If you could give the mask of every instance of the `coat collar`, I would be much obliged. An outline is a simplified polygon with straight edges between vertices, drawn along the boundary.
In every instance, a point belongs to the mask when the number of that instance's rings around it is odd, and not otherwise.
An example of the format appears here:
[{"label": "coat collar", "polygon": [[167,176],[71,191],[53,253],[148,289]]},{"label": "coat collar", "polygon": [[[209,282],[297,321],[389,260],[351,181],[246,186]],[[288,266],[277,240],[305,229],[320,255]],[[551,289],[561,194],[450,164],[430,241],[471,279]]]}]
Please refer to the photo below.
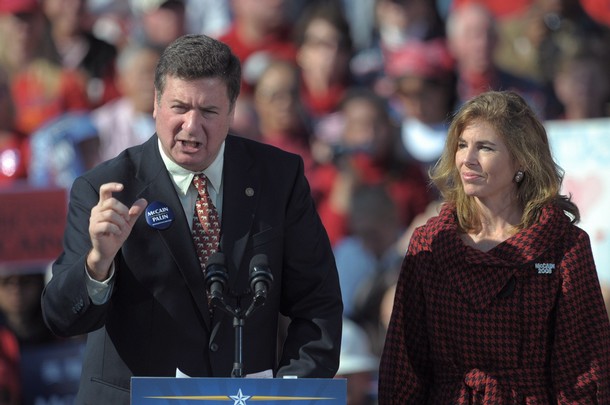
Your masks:
[{"label": "coat collar", "polygon": [[205,292],[206,288],[201,272],[195,248],[191,238],[189,238],[190,230],[179,199],[169,174],[162,160],[158,146],[156,134],[143,144],[143,152],[136,168],[136,178],[145,183],[145,187],[138,196],[146,199],[149,204],[155,201],[164,202],[175,214],[175,220],[168,229],[157,231],[169,255],[175,263],[181,274],[209,329],[210,321],[208,305]]},{"label": "coat collar", "polygon": [[445,271],[450,283],[458,288],[463,296],[477,308],[484,308],[494,299],[513,277],[523,277],[533,274],[524,270],[534,266],[534,262],[548,251],[561,244],[570,223],[568,218],[556,205],[549,205],[543,208],[538,222],[530,227],[519,232],[486,253],[464,244],[457,230],[457,220],[455,209],[445,205],[438,216],[427,223],[432,235],[432,249],[437,267]]}]

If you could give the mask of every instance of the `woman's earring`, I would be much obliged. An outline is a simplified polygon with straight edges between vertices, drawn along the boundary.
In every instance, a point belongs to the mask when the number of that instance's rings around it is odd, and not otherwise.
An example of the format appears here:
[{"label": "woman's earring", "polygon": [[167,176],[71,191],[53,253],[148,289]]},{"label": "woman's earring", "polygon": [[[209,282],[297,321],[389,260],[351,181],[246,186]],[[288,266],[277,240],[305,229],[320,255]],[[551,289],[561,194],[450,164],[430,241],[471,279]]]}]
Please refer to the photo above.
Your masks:
[{"label": "woman's earring", "polygon": [[524,177],[524,173],[523,171],[519,171],[515,174],[514,179],[514,180],[516,183],[520,183],[523,179]]}]

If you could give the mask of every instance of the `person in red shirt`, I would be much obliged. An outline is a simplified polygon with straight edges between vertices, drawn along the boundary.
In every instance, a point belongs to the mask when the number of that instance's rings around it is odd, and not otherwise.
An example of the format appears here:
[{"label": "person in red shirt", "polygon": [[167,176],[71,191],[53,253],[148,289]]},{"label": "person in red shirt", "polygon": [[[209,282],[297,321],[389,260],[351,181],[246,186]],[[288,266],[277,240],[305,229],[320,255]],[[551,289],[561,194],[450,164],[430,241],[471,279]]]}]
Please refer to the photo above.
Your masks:
[{"label": "person in red shirt", "polygon": [[314,165],[310,144],[311,132],[309,119],[301,103],[299,89],[299,71],[296,65],[288,61],[282,60],[274,60],[264,70],[255,87],[253,100],[258,119],[258,130],[261,141],[299,155],[303,158],[306,177],[311,178]]},{"label": "person in red shirt", "polygon": [[447,43],[449,50],[455,61],[455,69],[457,77],[456,92],[459,106],[471,98],[488,90],[512,90],[517,92],[527,100],[527,101],[544,120],[551,105],[551,98],[550,89],[544,83],[532,80],[522,75],[511,73],[500,66],[494,58],[499,42],[497,17],[483,4],[477,3],[467,3],[459,7],[453,8],[447,18]]},{"label": "person in red shirt", "polygon": [[60,65],[68,69],[75,69],[81,72],[85,77],[88,97],[91,104],[97,107],[119,96],[120,92],[115,85],[115,71],[114,66],[117,53],[117,48],[94,34],[88,25],[93,16],[88,13],[86,0],[40,0],[41,7],[48,23],[47,30],[54,53],[55,59]]},{"label": "person in red shirt", "polygon": [[[383,186],[397,207],[400,226],[406,229],[415,216],[424,211],[431,198],[424,174],[419,165],[405,159],[397,127],[391,120],[387,108],[387,103],[370,89],[362,88],[351,88],[342,102],[338,120],[342,122],[338,141],[324,145],[318,137],[313,148],[314,157],[319,164],[315,171],[312,183],[312,189],[317,202],[319,214],[333,244],[350,232],[348,221],[351,197],[354,191],[362,185],[378,185]],[[324,155],[329,156],[331,160],[324,162]],[[330,149],[329,153],[322,153],[323,148]]]},{"label": "person in red shirt", "polygon": [[342,9],[334,2],[317,2],[308,7],[297,23],[295,30],[295,39],[297,46],[297,61],[302,73],[302,88],[301,92],[304,105],[314,119],[319,119],[327,114],[336,112],[347,88],[352,84],[352,77],[350,69],[350,62],[353,52],[349,26]]},{"label": "person in red shirt", "polygon": [[296,48],[292,41],[290,28],[291,24],[287,8],[288,2],[284,0],[231,0],[231,7],[233,14],[233,20],[228,30],[217,39],[228,45],[243,65],[242,96],[251,95],[253,85],[261,71],[262,65],[269,57],[294,60],[296,53]]},{"label": "person in red shirt", "polygon": [[15,108],[15,130],[28,136],[45,122],[67,111],[89,109],[90,103],[87,95],[85,77],[78,71],[65,69],[55,62],[45,46],[49,39],[44,36],[44,20],[38,2],[34,0],[14,1],[0,1],[0,13],[3,17],[1,42],[5,52],[2,56],[1,62],[8,72],[12,96]]},{"label": "person in red shirt", "polygon": [[32,133],[46,122],[68,111],[89,110],[91,105],[87,96],[84,77],[78,72],[65,70],[45,60],[39,59],[29,64],[25,70],[16,74],[13,78],[11,83],[13,99],[15,104],[15,126],[18,131],[28,135]]}]

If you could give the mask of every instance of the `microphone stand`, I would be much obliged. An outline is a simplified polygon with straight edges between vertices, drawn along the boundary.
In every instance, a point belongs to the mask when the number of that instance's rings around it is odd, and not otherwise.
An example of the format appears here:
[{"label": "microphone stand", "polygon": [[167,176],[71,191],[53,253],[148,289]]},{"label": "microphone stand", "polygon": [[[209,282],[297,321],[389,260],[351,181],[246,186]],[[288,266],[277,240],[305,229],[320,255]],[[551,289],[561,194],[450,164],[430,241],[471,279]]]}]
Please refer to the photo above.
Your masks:
[{"label": "microphone stand", "polygon": [[[223,271],[225,261],[223,253],[216,252],[213,261],[211,258],[210,271],[206,273],[206,282],[212,307],[218,308],[233,317],[233,324],[235,331],[235,347],[234,356],[235,358],[231,376],[238,378],[244,377],[243,370],[243,329],[246,318],[252,314],[256,309],[264,304],[266,300],[267,289],[273,280],[273,276],[268,268],[266,255],[262,254],[254,256],[250,263],[250,285],[251,289],[246,290],[243,294],[233,292],[232,296],[236,299],[237,305],[234,309],[224,301],[224,293],[228,277],[226,271]],[[253,298],[251,303],[248,308],[244,311],[241,306],[241,298],[249,293],[253,293]]]},{"label": "microphone stand", "polygon": [[234,365],[231,373],[231,377],[236,378],[243,378],[243,326],[244,328],[246,318],[252,314],[252,313],[265,302],[258,299],[253,299],[249,307],[244,311],[241,307],[241,297],[236,295],[237,303],[236,308],[233,308],[229,305],[225,303],[223,297],[214,296],[211,301],[213,306],[222,310],[233,317],[233,324],[235,332],[235,338]]}]

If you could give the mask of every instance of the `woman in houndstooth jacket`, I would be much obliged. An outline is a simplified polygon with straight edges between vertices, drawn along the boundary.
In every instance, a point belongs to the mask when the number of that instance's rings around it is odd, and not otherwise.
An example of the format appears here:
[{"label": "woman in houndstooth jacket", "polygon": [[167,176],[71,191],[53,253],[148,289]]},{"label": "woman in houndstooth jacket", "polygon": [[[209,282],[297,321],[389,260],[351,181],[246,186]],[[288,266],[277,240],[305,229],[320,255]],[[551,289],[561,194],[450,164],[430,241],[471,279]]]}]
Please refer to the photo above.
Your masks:
[{"label": "woman in houndstooth jacket", "polygon": [[514,92],[487,92],[470,100],[459,110],[450,127],[444,152],[430,176],[444,199],[440,214],[415,231],[403,263],[380,368],[379,404],[610,404],[610,323],[605,309],[588,235],[574,224],[579,220],[579,211],[570,198],[560,193],[563,171],[553,160],[544,127],[523,99]]}]

